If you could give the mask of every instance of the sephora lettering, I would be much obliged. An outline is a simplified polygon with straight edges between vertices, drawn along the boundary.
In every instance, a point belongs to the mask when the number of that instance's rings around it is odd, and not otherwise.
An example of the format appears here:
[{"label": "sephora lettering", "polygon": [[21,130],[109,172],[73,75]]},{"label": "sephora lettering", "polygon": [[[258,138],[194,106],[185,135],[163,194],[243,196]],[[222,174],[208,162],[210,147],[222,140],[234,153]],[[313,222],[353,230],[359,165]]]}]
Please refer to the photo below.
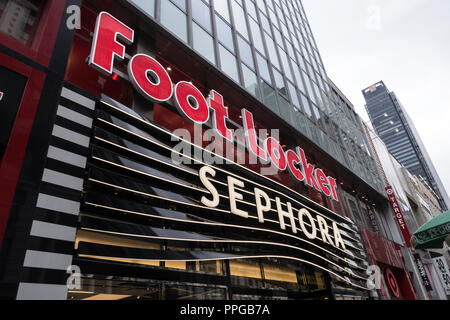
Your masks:
[{"label": "sephora lettering", "polygon": [[[211,111],[213,129],[222,137],[230,142],[234,142],[231,130],[227,128],[228,110],[224,105],[224,98],[212,89],[207,100],[195,86],[188,82],[182,81],[174,85],[169,75],[163,66],[152,57],[142,54],[137,54],[130,59],[128,66],[128,74],[131,82],[137,91],[150,101],[159,103],[173,101],[180,114],[196,124],[204,124],[209,120]],[[337,186],[335,179],[325,174],[323,170],[307,162],[304,150],[298,147],[293,150],[284,151],[279,141],[272,137],[265,139],[261,147],[257,136],[252,113],[246,109],[242,109],[243,126],[246,134],[246,142],[249,152],[265,162],[269,161],[280,171],[288,170],[297,180],[339,202],[336,190]],[[117,41],[119,40],[128,45],[132,44],[134,40],[134,30],[106,12],[101,12],[97,19],[91,52],[88,64],[106,75],[112,75],[115,59],[125,60],[125,46]]]},{"label": "sephora lettering", "polygon": [[[282,203],[280,197],[275,198],[276,209],[281,230],[287,230],[286,220],[290,224],[289,230],[296,235],[300,230],[309,240],[314,240],[319,236],[323,242],[338,248],[346,249],[337,223],[333,221],[331,227],[323,216],[316,214],[312,214],[304,208],[297,209],[293,207],[291,202]],[[205,188],[209,191],[210,197],[203,196],[200,201],[206,206],[212,208],[218,207],[220,203],[220,196],[217,190],[210,180],[215,177],[216,171],[209,166],[205,166],[200,169],[199,173],[200,179]],[[243,195],[238,189],[245,189],[245,182],[228,175],[227,181],[228,185],[229,204],[231,213],[244,218],[249,218],[249,212],[243,210],[238,208],[238,200],[243,200]],[[266,218],[272,208],[272,201],[266,192],[258,188],[254,188],[253,191],[256,207],[257,218],[260,223],[264,223]],[[285,205],[286,209],[282,206]]]}]

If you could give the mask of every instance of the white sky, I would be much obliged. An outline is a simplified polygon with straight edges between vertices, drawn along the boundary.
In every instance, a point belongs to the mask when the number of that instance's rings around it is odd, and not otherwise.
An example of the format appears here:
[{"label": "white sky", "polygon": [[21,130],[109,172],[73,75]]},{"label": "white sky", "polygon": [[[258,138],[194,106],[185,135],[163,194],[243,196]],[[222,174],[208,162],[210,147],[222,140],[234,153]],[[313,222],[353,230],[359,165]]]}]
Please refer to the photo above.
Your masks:
[{"label": "white sky", "polygon": [[389,90],[394,91],[413,121],[441,179],[448,193],[450,192],[450,0],[302,0],[308,18],[328,75],[354,105],[357,112],[365,121],[369,119],[364,107],[365,102],[361,90],[383,79]]}]

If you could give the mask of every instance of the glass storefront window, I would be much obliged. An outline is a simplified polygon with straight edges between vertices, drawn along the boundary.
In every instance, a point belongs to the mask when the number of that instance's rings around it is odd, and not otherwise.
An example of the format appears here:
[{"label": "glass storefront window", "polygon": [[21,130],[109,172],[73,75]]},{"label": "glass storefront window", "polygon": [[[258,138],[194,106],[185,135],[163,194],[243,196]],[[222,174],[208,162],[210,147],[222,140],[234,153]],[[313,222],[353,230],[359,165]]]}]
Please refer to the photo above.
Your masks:
[{"label": "glass storefront window", "polygon": [[161,23],[182,40],[187,43],[187,18],[185,14],[173,4],[169,1],[161,1]]},{"label": "glass storefront window", "polygon": [[39,25],[39,23],[46,1],[38,0],[2,0],[0,3],[0,32],[3,33],[28,46],[33,44],[34,37]]},{"label": "glass storefront window", "polygon": [[214,42],[212,37],[198,25],[194,21],[193,26],[193,48],[206,58],[213,64],[216,64],[214,49]]}]

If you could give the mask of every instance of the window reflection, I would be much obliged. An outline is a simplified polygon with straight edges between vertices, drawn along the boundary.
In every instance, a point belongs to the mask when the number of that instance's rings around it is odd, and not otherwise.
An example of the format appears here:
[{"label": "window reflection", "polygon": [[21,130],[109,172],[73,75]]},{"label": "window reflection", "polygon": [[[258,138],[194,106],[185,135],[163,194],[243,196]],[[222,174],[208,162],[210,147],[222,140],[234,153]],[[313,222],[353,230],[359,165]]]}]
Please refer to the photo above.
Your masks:
[{"label": "window reflection", "polygon": [[211,36],[198,25],[194,21],[193,26],[193,48],[206,58],[212,63],[214,64],[216,63],[214,51],[214,44],[212,36]]},{"label": "window reflection", "polygon": [[31,46],[40,21],[41,15],[47,1],[37,0],[2,0],[0,3],[0,32],[4,33],[13,38],[26,45]]},{"label": "window reflection", "polygon": [[185,14],[173,4],[169,1],[161,1],[161,23],[177,36],[187,43],[187,18]]}]

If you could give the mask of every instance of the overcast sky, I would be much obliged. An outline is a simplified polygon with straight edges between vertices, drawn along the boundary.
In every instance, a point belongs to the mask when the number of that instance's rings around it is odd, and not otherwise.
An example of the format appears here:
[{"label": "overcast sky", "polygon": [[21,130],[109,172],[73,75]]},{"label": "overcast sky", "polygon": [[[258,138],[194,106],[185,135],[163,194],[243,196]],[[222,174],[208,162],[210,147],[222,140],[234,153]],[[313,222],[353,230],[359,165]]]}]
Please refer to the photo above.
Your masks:
[{"label": "overcast sky", "polygon": [[365,121],[369,119],[364,107],[365,102],[361,90],[383,79],[389,90],[394,91],[413,121],[441,179],[448,193],[450,192],[450,0],[302,0],[307,15],[328,75],[354,105],[357,112]]}]

